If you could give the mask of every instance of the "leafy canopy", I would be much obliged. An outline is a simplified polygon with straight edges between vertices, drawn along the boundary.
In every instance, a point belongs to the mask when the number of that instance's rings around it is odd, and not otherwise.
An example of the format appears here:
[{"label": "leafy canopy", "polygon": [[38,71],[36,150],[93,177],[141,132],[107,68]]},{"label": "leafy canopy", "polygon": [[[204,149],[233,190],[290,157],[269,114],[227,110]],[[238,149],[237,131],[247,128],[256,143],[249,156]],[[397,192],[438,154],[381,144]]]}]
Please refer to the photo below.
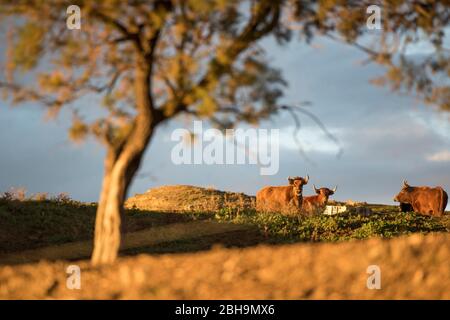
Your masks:
[{"label": "leafy canopy", "polygon": [[[309,42],[316,33],[343,41],[365,51],[370,61],[386,66],[386,74],[372,81],[376,84],[390,85],[393,90],[404,90],[415,93],[426,102],[440,106],[444,110],[450,110],[450,63],[448,41],[449,1],[377,1],[382,10],[382,31],[369,31],[366,24],[368,16],[366,9],[374,1],[326,0],[315,1],[293,0],[289,1],[183,0],[126,1],[116,0],[84,1],[0,0],[0,26],[6,29],[8,42],[4,74],[0,76],[0,85],[11,102],[39,101],[46,105],[50,114],[55,116],[64,105],[73,111],[73,125],[69,135],[75,140],[81,140],[90,133],[111,145],[120,144],[129,133],[137,116],[135,83],[137,68],[148,71],[148,87],[153,115],[161,122],[182,113],[207,118],[220,127],[230,127],[241,121],[255,123],[277,112],[285,83],[279,71],[270,65],[264,50],[259,44],[260,40],[272,34],[281,45],[290,40],[294,33]],[[80,5],[82,14],[82,30],[69,30],[66,25],[66,8],[73,4]],[[95,97],[101,97],[102,112],[95,113],[97,117],[88,121],[80,111],[82,106],[91,109]],[[410,47],[425,43],[430,50],[429,54],[419,56],[411,55]]]},{"label": "leafy canopy", "polygon": [[[149,87],[155,113],[162,119],[167,119],[181,112],[208,118],[218,125],[229,126],[239,121],[253,123],[275,111],[276,105],[285,84],[278,70],[270,66],[263,49],[256,43],[275,30],[275,37],[281,42],[288,39],[289,31],[279,24],[283,1],[242,2],[233,0],[199,1],[119,1],[113,0],[91,1],[76,1],[82,12],[82,30],[69,30],[66,26],[65,10],[73,1],[19,1],[14,4],[0,0],[0,15],[9,22],[8,36],[9,46],[4,87],[14,103],[29,101],[39,101],[45,103],[50,113],[56,115],[64,105],[73,109],[74,119],[70,135],[75,140],[84,138],[88,134],[93,134],[106,143],[118,143],[127,135],[136,115],[136,93],[134,87],[136,67],[146,70],[150,68]],[[88,109],[88,103],[80,98],[101,95],[103,115],[89,122],[81,116],[79,109],[82,104]],[[24,74],[32,80],[24,82]]]},{"label": "leafy canopy", "polygon": [[[368,62],[375,62],[385,67],[386,71],[384,75],[373,80],[373,84],[390,86],[392,90],[415,94],[420,99],[429,104],[436,105],[442,110],[450,111],[450,1],[446,0],[331,0],[309,1],[299,0],[295,2],[294,20],[298,22],[302,34],[308,39],[318,33],[346,42],[365,52],[368,56]],[[377,4],[381,10],[381,30],[368,30],[366,22],[369,15],[366,11],[368,7]]]}]

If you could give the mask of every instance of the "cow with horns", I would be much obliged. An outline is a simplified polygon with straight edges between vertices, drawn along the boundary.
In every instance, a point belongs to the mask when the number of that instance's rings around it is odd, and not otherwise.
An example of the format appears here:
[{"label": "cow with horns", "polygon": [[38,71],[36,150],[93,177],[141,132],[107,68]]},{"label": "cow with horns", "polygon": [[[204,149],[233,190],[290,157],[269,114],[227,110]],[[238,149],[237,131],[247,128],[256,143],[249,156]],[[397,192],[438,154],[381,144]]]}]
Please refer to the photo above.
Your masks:
[{"label": "cow with horns", "polygon": [[317,189],[314,184],[314,190],[317,195],[305,197],[303,198],[302,211],[303,214],[307,214],[309,215],[323,212],[325,208],[328,201],[329,197],[335,193],[337,189],[337,186],[334,187],[334,189],[322,188]]},{"label": "cow with horns", "polygon": [[284,213],[290,213],[294,212],[296,213],[301,209],[303,200],[303,186],[307,184],[309,180],[309,176],[307,174],[306,178],[300,177],[288,177],[289,186],[267,186],[258,191],[256,198],[257,211],[280,211]]},{"label": "cow with horns", "polygon": [[394,201],[399,202],[405,207],[405,204],[409,204],[414,212],[426,215],[437,216],[443,216],[448,200],[448,194],[440,187],[430,187],[422,186],[414,187],[409,185],[406,180],[404,180],[402,188],[400,192],[394,197]]}]

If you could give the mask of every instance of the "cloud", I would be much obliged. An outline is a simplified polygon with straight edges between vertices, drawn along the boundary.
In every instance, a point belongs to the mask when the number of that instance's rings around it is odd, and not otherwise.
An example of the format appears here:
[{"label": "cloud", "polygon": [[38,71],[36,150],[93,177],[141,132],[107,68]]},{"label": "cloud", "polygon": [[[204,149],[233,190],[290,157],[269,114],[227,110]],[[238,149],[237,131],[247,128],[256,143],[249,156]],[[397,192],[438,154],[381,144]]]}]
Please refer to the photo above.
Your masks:
[{"label": "cloud", "polygon": [[409,44],[406,48],[405,54],[411,56],[422,56],[426,55],[433,54],[437,51],[436,50],[432,43],[428,41],[420,41],[420,42]]},{"label": "cloud", "polygon": [[414,122],[421,125],[428,130],[434,132],[438,136],[445,140],[450,141],[450,116],[445,113],[437,112],[431,108],[421,108],[413,110],[409,113],[410,117],[414,120]]},{"label": "cloud", "polygon": [[[297,132],[295,126],[288,126],[280,130],[280,142],[281,148],[298,151],[300,146],[304,152],[315,152],[331,154],[336,154],[340,152],[340,145],[328,138],[319,128],[307,127],[302,128]],[[338,135],[343,131],[338,128],[332,128],[330,130],[333,136]]]},{"label": "cloud", "polygon": [[426,158],[427,160],[433,162],[450,162],[450,151],[448,150],[444,150],[428,155]]}]

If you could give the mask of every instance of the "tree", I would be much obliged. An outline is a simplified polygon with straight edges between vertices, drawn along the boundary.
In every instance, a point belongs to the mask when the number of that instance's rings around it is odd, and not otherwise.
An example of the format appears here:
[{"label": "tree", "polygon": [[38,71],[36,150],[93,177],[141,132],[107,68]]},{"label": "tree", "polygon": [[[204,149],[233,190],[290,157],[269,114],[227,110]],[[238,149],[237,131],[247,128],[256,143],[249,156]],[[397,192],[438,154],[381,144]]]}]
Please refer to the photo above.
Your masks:
[{"label": "tree", "polygon": [[[281,43],[290,33],[279,24],[283,1],[263,1],[250,4],[244,11],[239,1],[78,1],[82,14],[82,27],[80,31],[68,29],[63,14],[72,1],[22,1],[12,4],[2,1],[1,15],[8,17],[14,27],[9,30],[9,57],[7,67],[7,79],[2,84],[13,103],[36,101],[44,103],[51,114],[56,114],[64,106],[75,109],[70,136],[75,140],[83,139],[89,134],[94,134],[106,147],[105,170],[96,218],[94,248],[92,261],[95,265],[115,261],[120,243],[120,223],[127,190],[141,162],[142,157],[157,126],[183,112],[209,119],[222,127],[238,121],[254,122],[274,112],[284,83],[278,71],[270,67],[256,42],[273,33]],[[89,123],[80,115],[77,101],[92,94],[102,94],[102,105],[108,113]],[[19,72],[25,72],[33,80],[17,82]],[[235,108],[238,103],[242,108]]]},{"label": "tree", "polygon": [[[341,39],[364,50],[375,61],[394,69],[397,59],[386,45],[378,51],[364,47],[357,42],[365,33],[367,3],[363,1],[304,1],[272,0],[250,1],[224,0],[127,0],[76,1],[58,0],[48,1],[30,0],[14,1],[0,0],[0,16],[3,27],[9,25],[7,32],[8,44],[4,80],[0,80],[7,101],[18,104],[30,101],[40,102],[46,106],[50,115],[56,116],[63,106],[73,111],[73,121],[69,136],[77,142],[91,134],[104,144],[107,151],[104,166],[104,175],[96,217],[94,248],[92,259],[94,265],[112,262],[116,259],[120,244],[120,230],[123,217],[123,205],[128,189],[157,126],[182,114],[186,114],[205,119],[222,128],[231,127],[240,122],[255,123],[279,111],[293,108],[279,104],[285,83],[279,71],[271,67],[259,42],[270,35],[281,45],[289,41],[294,31],[310,40],[314,34],[323,34]],[[439,3],[422,5],[423,2],[396,1],[394,5],[383,3],[393,10],[383,24],[386,37],[394,35],[402,36],[422,32],[431,37],[436,49],[443,49],[442,40],[447,14]],[[427,100],[438,103],[443,95],[448,98],[448,87],[435,89],[437,85],[427,73],[428,80],[415,79],[416,74],[401,64],[399,72],[406,72],[407,76],[397,74],[388,78],[423,92]],[[66,25],[65,9],[74,3],[82,9],[81,30],[69,30]],[[81,111],[90,103],[104,107],[91,122]],[[449,74],[448,56],[433,69]],[[408,39],[408,44],[418,39]],[[401,11],[405,6],[406,14]]]},{"label": "tree", "polygon": [[[369,61],[385,66],[386,71],[384,75],[372,80],[375,85],[389,85],[393,91],[404,91],[415,94],[422,100],[429,104],[439,106],[441,110],[450,111],[450,85],[449,81],[450,73],[450,1],[430,0],[398,0],[394,1],[382,0],[346,0],[312,1],[296,0],[294,4],[293,20],[298,24],[301,34],[309,41],[313,35],[321,34],[346,43],[355,47],[366,53]],[[366,9],[374,5],[379,5],[381,17],[381,30],[369,30],[367,26],[368,14]],[[428,51],[418,55],[412,54],[411,49],[420,45]]]}]

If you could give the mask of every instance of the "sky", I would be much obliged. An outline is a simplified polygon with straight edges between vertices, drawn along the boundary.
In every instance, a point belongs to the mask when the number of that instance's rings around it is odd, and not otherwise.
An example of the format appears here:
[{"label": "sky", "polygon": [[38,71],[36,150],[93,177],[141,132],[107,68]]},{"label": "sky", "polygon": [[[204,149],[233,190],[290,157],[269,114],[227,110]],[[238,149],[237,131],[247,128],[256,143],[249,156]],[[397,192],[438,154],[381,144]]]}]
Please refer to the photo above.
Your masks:
[{"label": "sky", "polygon": [[[193,119],[179,118],[158,128],[145,156],[142,166],[131,187],[130,196],[161,185],[186,184],[254,194],[265,185],[285,185],[289,176],[310,174],[311,182],[304,189],[305,196],[313,193],[313,185],[331,187],[339,185],[334,199],[362,201],[390,204],[406,178],[411,185],[441,186],[450,192],[450,114],[439,112],[411,97],[392,92],[387,88],[375,87],[368,81],[384,72],[377,64],[362,65],[365,55],[354,48],[324,39],[318,39],[311,45],[294,41],[287,46],[279,47],[269,40],[263,43],[270,61],[281,70],[288,83],[283,102],[290,105],[309,100],[312,105],[304,107],[316,116],[339,141],[339,145],[327,138],[317,125],[305,116],[301,118],[302,126],[297,135],[307,156],[301,155],[293,137],[295,131],[294,120],[287,114],[281,114],[262,124],[262,128],[280,129],[280,169],[276,175],[262,176],[258,165],[175,165],[171,160],[171,151],[178,142],[171,141],[171,135],[176,128],[192,128]],[[66,191],[72,198],[83,201],[97,201],[102,178],[104,149],[92,140],[78,146],[69,142],[67,132],[69,116],[63,113],[57,120],[45,120],[43,109],[37,105],[30,104],[11,108],[0,99],[0,192],[15,187],[25,187],[29,194],[44,192],[54,195]],[[413,54],[421,54],[421,48],[417,48]],[[4,54],[4,48],[0,46],[0,56]]]}]

